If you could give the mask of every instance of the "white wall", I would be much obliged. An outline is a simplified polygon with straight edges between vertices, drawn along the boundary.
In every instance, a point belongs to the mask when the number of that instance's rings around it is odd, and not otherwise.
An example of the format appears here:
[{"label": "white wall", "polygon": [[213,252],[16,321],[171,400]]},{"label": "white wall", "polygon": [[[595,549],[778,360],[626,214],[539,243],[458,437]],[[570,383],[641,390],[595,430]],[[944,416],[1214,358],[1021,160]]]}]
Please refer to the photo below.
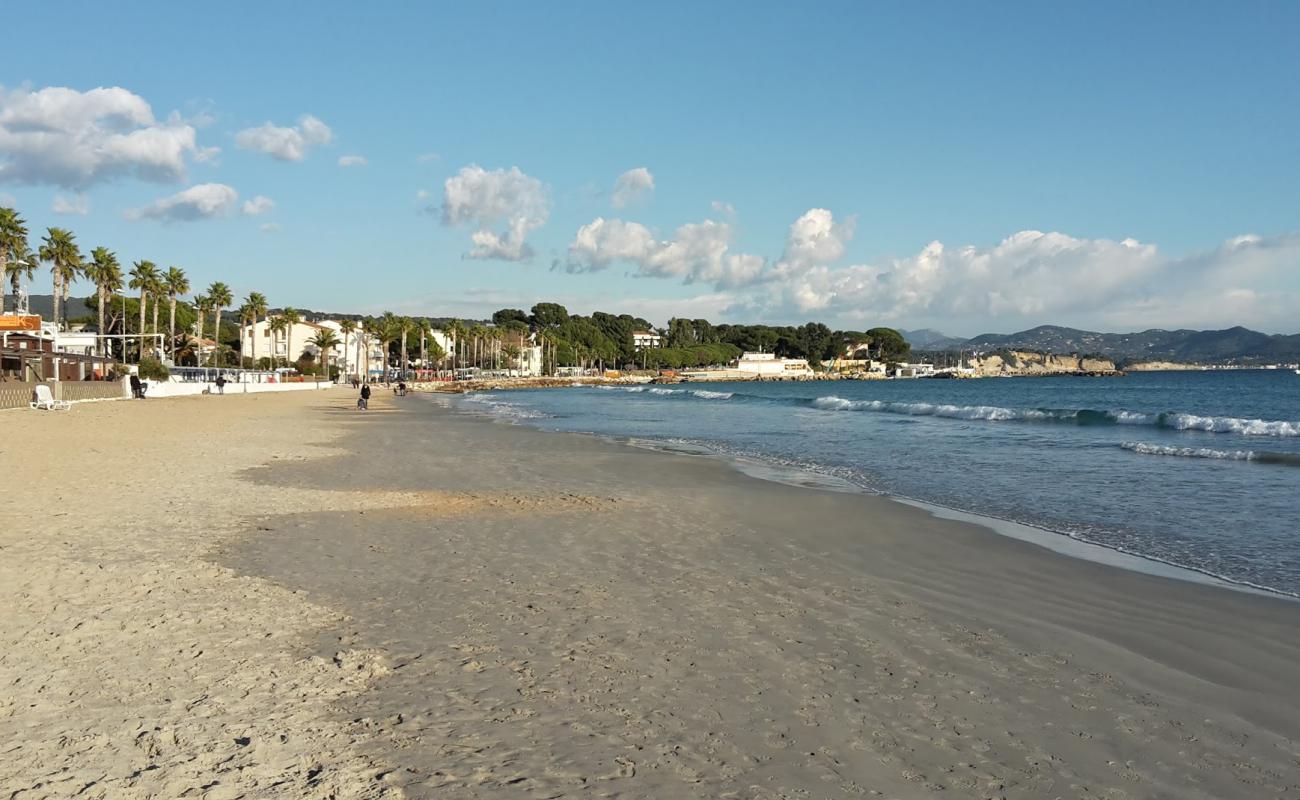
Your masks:
[{"label": "white wall", "polygon": [[[207,389],[214,396],[218,394],[215,384],[196,381],[169,381],[147,381],[146,398],[157,398],[200,395]],[[281,383],[226,383],[225,395],[253,393],[315,390],[333,388],[333,383],[322,381],[318,383],[312,381]]]}]

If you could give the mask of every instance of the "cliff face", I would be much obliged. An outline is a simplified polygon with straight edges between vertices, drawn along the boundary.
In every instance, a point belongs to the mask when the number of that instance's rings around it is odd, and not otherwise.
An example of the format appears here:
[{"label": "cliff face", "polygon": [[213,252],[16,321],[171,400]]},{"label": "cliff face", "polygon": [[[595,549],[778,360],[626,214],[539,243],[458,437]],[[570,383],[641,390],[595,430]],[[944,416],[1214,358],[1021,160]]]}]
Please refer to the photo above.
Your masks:
[{"label": "cliff face", "polygon": [[1006,375],[1032,375],[1063,374],[1087,372],[1111,372],[1116,370],[1114,362],[1108,359],[1084,358],[1073,355],[1044,354],[1023,351],[1011,351],[1010,357],[1005,359],[1000,355],[993,355],[972,359],[971,364],[979,375],[991,376]]}]

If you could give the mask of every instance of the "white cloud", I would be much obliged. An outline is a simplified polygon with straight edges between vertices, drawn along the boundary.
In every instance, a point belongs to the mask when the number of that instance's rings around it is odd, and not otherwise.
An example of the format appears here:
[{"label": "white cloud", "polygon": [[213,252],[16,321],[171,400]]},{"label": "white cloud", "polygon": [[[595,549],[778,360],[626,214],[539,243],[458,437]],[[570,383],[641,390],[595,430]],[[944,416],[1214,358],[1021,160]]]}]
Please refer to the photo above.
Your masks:
[{"label": "white cloud", "polygon": [[343,155],[338,160],[338,166],[343,167],[366,166],[369,162],[364,156],[358,155]]},{"label": "white cloud", "polygon": [[281,231],[281,227],[278,223],[268,222],[270,223],[265,223],[259,226],[260,230],[265,233],[275,233]]},{"label": "white cloud", "polygon": [[623,209],[631,203],[646,197],[653,193],[655,185],[652,173],[646,167],[638,167],[625,172],[616,179],[611,198],[611,202],[614,208]]},{"label": "white cloud", "polygon": [[1098,307],[1111,302],[1152,273],[1160,264],[1155,247],[1127,239],[1123,241],[1077,239],[1064,234],[1022,230],[988,249],[971,246],[951,248],[934,241],[913,257],[893,260],[883,265],[859,265],[833,271],[821,265],[796,276],[784,286],[787,299],[800,311],[850,308],[892,319],[935,314],[963,317],[1029,317]]},{"label": "white cloud", "polygon": [[418,164],[427,164],[436,162],[440,160],[440,155],[436,153],[425,153],[418,156],[416,160]]},{"label": "white cloud", "polygon": [[159,199],[144,207],[128,210],[125,215],[129,219],[152,219],[165,222],[202,220],[226,216],[237,206],[238,194],[234,188],[223,184],[207,183],[196,185],[170,196]]},{"label": "white cloud", "polygon": [[51,210],[56,214],[85,216],[90,210],[88,198],[83,194],[79,193],[69,198],[59,194],[54,197]]},{"label": "white cloud", "polygon": [[63,87],[48,87],[34,91],[23,89],[8,91],[0,87],[0,179],[29,184],[50,184],[76,190],[127,176],[160,183],[184,179],[187,158],[202,158],[207,151],[197,148],[195,127],[174,115],[164,122],[157,121],[149,104],[141,97],[121,87],[98,88],[83,92]]},{"label": "white cloud", "polygon": [[792,224],[788,232],[786,247],[778,269],[784,274],[799,274],[815,266],[828,264],[837,260],[843,256],[847,243],[853,236],[855,224],[853,217],[843,223],[836,223],[831,211],[819,208],[814,208],[807,211]]},{"label": "white cloud", "polygon": [[333,135],[329,127],[319,119],[309,114],[301,117],[296,127],[281,127],[268,122],[260,126],[243,130],[236,134],[235,143],[240,149],[260,151],[280,161],[301,161],[312,147],[327,144],[332,141]]},{"label": "white cloud", "polygon": [[1180,258],[1166,257],[1155,246],[1134,240],[1080,239],[1057,232],[1021,231],[990,247],[949,247],[933,241],[914,256],[835,269],[822,265],[772,281],[746,299],[752,313],[787,319],[815,316],[848,324],[859,321],[933,326],[949,332],[978,333],[992,330],[1009,331],[1046,323],[1115,330],[1155,327],[1220,327],[1246,323],[1278,330],[1291,329],[1300,311],[1300,292],[1290,271],[1300,262],[1300,233],[1273,237],[1237,237],[1212,250]]},{"label": "white cloud", "polygon": [[264,196],[258,195],[242,204],[242,213],[247,216],[257,216],[268,212],[274,209],[276,205],[273,200]]},{"label": "white cloud", "polygon": [[[474,247],[464,256],[473,259],[527,260],[533,256],[533,249],[524,241],[528,234],[544,225],[549,216],[549,202],[545,188],[540,181],[525,174],[516,167],[488,171],[476,165],[468,165],[444,183],[443,224],[451,226],[472,225],[477,228],[471,236]],[[504,231],[497,233],[491,227],[504,223]]]},{"label": "white cloud", "polygon": [[586,272],[602,270],[618,260],[635,264],[639,276],[677,278],[684,283],[712,283],[721,288],[747,284],[757,279],[766,263],[761,257],[730,252],[732,229],[728,224],[711,220],[683,225],[677,229],[672,240],[657,241],[650,230],[639,223],[599,218],[580,228],[570,246],[565,268],[570,272]]},{"label": "white cloud", "polygon": [[425,189],[419,189],[416,193],[416,199],[420,201],[427,200],[430,196],[430,192]]},{"label": "white cloud", "polygon": [[12,195],[4,192],[0,192],[0,206],[13,207],[17,205],[17,199]]},{"label": "white cloud", "polygon": [[736,214],[735,208],[729,203],[722,201],[715,200],[711,202],[711,207],[714,212],[729,218],[734,218]]}]

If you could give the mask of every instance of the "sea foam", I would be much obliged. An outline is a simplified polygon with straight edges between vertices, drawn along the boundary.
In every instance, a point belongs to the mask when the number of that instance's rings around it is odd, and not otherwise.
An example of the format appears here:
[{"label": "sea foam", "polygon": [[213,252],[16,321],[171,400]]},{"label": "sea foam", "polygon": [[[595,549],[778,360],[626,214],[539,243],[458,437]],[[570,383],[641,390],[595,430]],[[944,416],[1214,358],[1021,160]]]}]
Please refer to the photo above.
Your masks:
[{"label": "sea foam", "polygon": [[1248,436],[1270,436],[1289,437],[1300,436],[1300,422],[1207,416],[1170,412],[1155,414],[1119,410],[1061,409],[1040,408],[1024,409],[988,406],[893,402],[874,400],[850,400],[834,396],[815,398],[811,404],[815,408],[834,411],[865,411],[920,416],[933,416],[967,420],[1053,422],[1083,425],[1132,425],[1217,433],[1230,433]]}]

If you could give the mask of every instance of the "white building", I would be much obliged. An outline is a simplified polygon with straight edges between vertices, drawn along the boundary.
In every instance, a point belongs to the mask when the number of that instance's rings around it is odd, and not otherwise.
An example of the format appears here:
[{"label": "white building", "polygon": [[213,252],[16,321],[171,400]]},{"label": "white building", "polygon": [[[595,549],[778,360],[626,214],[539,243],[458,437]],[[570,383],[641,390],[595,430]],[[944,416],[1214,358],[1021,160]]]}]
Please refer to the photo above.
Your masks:
[{"label": "white building", "polygon": [[632,336],[634,349],[637,351],[647,348],[657,348],[662,347],[663,337],[656,333],[649,331],[633,331]]},{"label": "white building", "polygon": [[731,368],[761,378],[790,378],[809,377],[814,374],[806,359],[792,359],[778,358],[774,353],[744,352]]},{"label": "white building", "polygon": [[358,329],[345,336],[340,321],[324,320],[318,323],[301,321],[284,330],[272,331],[269,320],[263,318],[254,325],[241,327],[241,354],[244,358],[273,359],[277,365],[292,364],[306,354],[319,361],[321,357],[320,350],[311,342],[322,330],[332,330],[338,342],[329,352],[329,363],[339,367],[344,375],[360,374],[369,355],[376,371],[382,371],[382,351],[377,340]]},{"label": "white building", "polygon": [[935,372],[935,368],[933,364],[921,363],[916,364],[900,363],[895,367],[893,377],[898,378],[913,378],[934,376]]}]

